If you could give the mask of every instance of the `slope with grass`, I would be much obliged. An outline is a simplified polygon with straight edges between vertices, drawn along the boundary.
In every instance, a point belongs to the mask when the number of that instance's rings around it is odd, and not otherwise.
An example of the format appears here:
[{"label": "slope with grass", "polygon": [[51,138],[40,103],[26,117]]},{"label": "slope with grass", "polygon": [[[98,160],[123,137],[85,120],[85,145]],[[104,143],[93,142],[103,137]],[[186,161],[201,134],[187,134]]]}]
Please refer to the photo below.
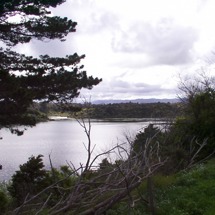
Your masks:
[{"label": "slope with grass", "polygon": [[[189,170],[183,171],[175,175],[165,176],[159,175],[153,176],[153,184],[155,207],[155,214],[158,215],[214,215],[215,213],[215,160],[211,160],[204,164],[199,165]],[[134,193],[134,199],[138,200],[134,206],[134,207],[129,206],[126,200],[120,203],[114,208],[108,212],[108,215],[116,215],[124,214],[128,213],[132,215],[152,215],[147,205],[147,189],[146,182],[143,182],[139,188]]]}]

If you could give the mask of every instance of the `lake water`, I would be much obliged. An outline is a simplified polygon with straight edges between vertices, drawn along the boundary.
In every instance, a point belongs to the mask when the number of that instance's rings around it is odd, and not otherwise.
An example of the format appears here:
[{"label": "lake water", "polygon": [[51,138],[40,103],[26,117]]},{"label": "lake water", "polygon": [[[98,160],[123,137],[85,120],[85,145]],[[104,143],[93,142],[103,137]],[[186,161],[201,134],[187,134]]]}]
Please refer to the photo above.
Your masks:
[{"label": "lake water", "polygon": [[[0,172],[0,181],[8,180],[15,171],[19,169],[19,165],[25,163],[31,155],[36,156],[40,154],[44,156],[43,160],[46,168],[50,168],[49,155],[50,155],[54,167],[58,167],[67,164],[67,162],[72,162],[77,168],[80,163],[84,164],[87,158],[87,154],[83,143],[87,143],[87,138],[83,128],[78,123],[76,120],[66,120],[59,120],[40,123],[34,127],[28,128],[22,136],[13,135],[8,131],[2,129],[0,132],[0,136],[4,138],[0,142],[0,164],[4,167]],[[148,125],[152,121],[132,122],[116,122],[94,121],[91,122],[91,139],[93,146],[95,144],[94,155],[105,151],[118,143],[125,141],[125,135],[132,137],[140,130]]]}]

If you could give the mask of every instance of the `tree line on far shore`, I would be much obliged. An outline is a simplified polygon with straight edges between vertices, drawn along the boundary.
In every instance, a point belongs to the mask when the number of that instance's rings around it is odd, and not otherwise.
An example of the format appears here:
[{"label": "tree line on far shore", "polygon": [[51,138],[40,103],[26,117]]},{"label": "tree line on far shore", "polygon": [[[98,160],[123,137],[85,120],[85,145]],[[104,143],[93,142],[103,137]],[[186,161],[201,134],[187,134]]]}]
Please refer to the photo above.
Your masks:
[{"label": "tree line on far shore", "polygon": [[40,112],[44,114],[51,115],[73,116],[78,117],[81,112],[82,117],[84,112],[87,117],[90,117],[96,119],[121,118],[174,118],[181,115],[183,110],[183,103],[177,102],[179,103],[164,103],[160,102],[154,103],[136,103],[128,102],[130,103],[98,104],[93,104],[89,103],[83,104],[74,104],[70,105],[69,104],[70,108],[64,109],[60,106],[62,105],[46,103],[42,103],[34,103],[33,109]]}]

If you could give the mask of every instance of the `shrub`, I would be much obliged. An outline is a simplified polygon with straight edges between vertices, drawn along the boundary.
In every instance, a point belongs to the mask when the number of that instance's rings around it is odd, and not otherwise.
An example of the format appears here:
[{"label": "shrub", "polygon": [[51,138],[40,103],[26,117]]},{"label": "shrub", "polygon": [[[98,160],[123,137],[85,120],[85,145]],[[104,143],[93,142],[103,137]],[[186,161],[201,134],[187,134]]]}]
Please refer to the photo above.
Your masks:
[{"label": "shrub", "polygon": [[16,171],[16,172],[12,177],[11,184],[8,188],[8,190],[12,197],[14,197],[16,203],[19,205],[23,202],[27,195],[31,196],[43,189],[47,184],[45,182],[48,175],[47,171],[44,169],[44,165],[42,159],[43,155],[39,155],[36,157],[33,156],[29,158],[29,159],[26,164],[20,165],[20,170]]}]

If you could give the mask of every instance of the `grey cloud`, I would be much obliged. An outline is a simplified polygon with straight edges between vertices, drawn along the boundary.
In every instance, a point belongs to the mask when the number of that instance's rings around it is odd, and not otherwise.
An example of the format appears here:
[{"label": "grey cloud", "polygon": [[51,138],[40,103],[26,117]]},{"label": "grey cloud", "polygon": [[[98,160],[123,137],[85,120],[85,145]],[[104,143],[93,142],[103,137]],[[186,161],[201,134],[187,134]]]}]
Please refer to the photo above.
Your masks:
[{"label": "grey cloud", "polygon": [[158,85],[151,85],[144,83],[134,83],[133,85],[137,88],[147,88],[151,86],[155,86],[158,87]]},{"label": "grey cloud", "polygon": [[126,89],[130,87],[130,83],[126,82],[127,81],[117,80],[112,80],[110,83],[110,87],[125,88],[126,88]]},{"label": "grey cloud", "polygon": [[173,93],[174,89],[164,89],[159,85],[153,85],[142,83],[136,83],[132,85],[134,86],[133,87],[132,89],[133,93],[137,94],[141,96],[142,95],[146,96],[149,95],[158,95],[164,93],[171,93],[169,92]]},{"label": "grey cloud", "polygon": [[152,85],[144,83],[132,83],[124,81],[118,80],[111,80],[109,81],[105,81],[101,83],[90,91],[85,91],[87,90],[81,91],[85,94],[90,94],[92,99],[92,100],[103,99],[116,99],[135,98],[154,97],[163,95],[163,98],[169,95],[172,97],[176,97],[175,94],[175,89],[164,89],[159,85]]},{"label": "grey cloud", "polygon": [[177,25],[170,19],[162,19],[155,27],[151,24],[147,23],[137,23],[130,27],[128,31],[121,31],[121,36],[117,39],[113,37],[112,49],[117,52],[134,53],[145,54],[151,59],[151,64],[165,64],[170,65],[183,64],[187,63],[191,60],[191,56],[190,52],[193,47],[193,45],[197,38],[197,34],[195,30],[191,28]]}]

